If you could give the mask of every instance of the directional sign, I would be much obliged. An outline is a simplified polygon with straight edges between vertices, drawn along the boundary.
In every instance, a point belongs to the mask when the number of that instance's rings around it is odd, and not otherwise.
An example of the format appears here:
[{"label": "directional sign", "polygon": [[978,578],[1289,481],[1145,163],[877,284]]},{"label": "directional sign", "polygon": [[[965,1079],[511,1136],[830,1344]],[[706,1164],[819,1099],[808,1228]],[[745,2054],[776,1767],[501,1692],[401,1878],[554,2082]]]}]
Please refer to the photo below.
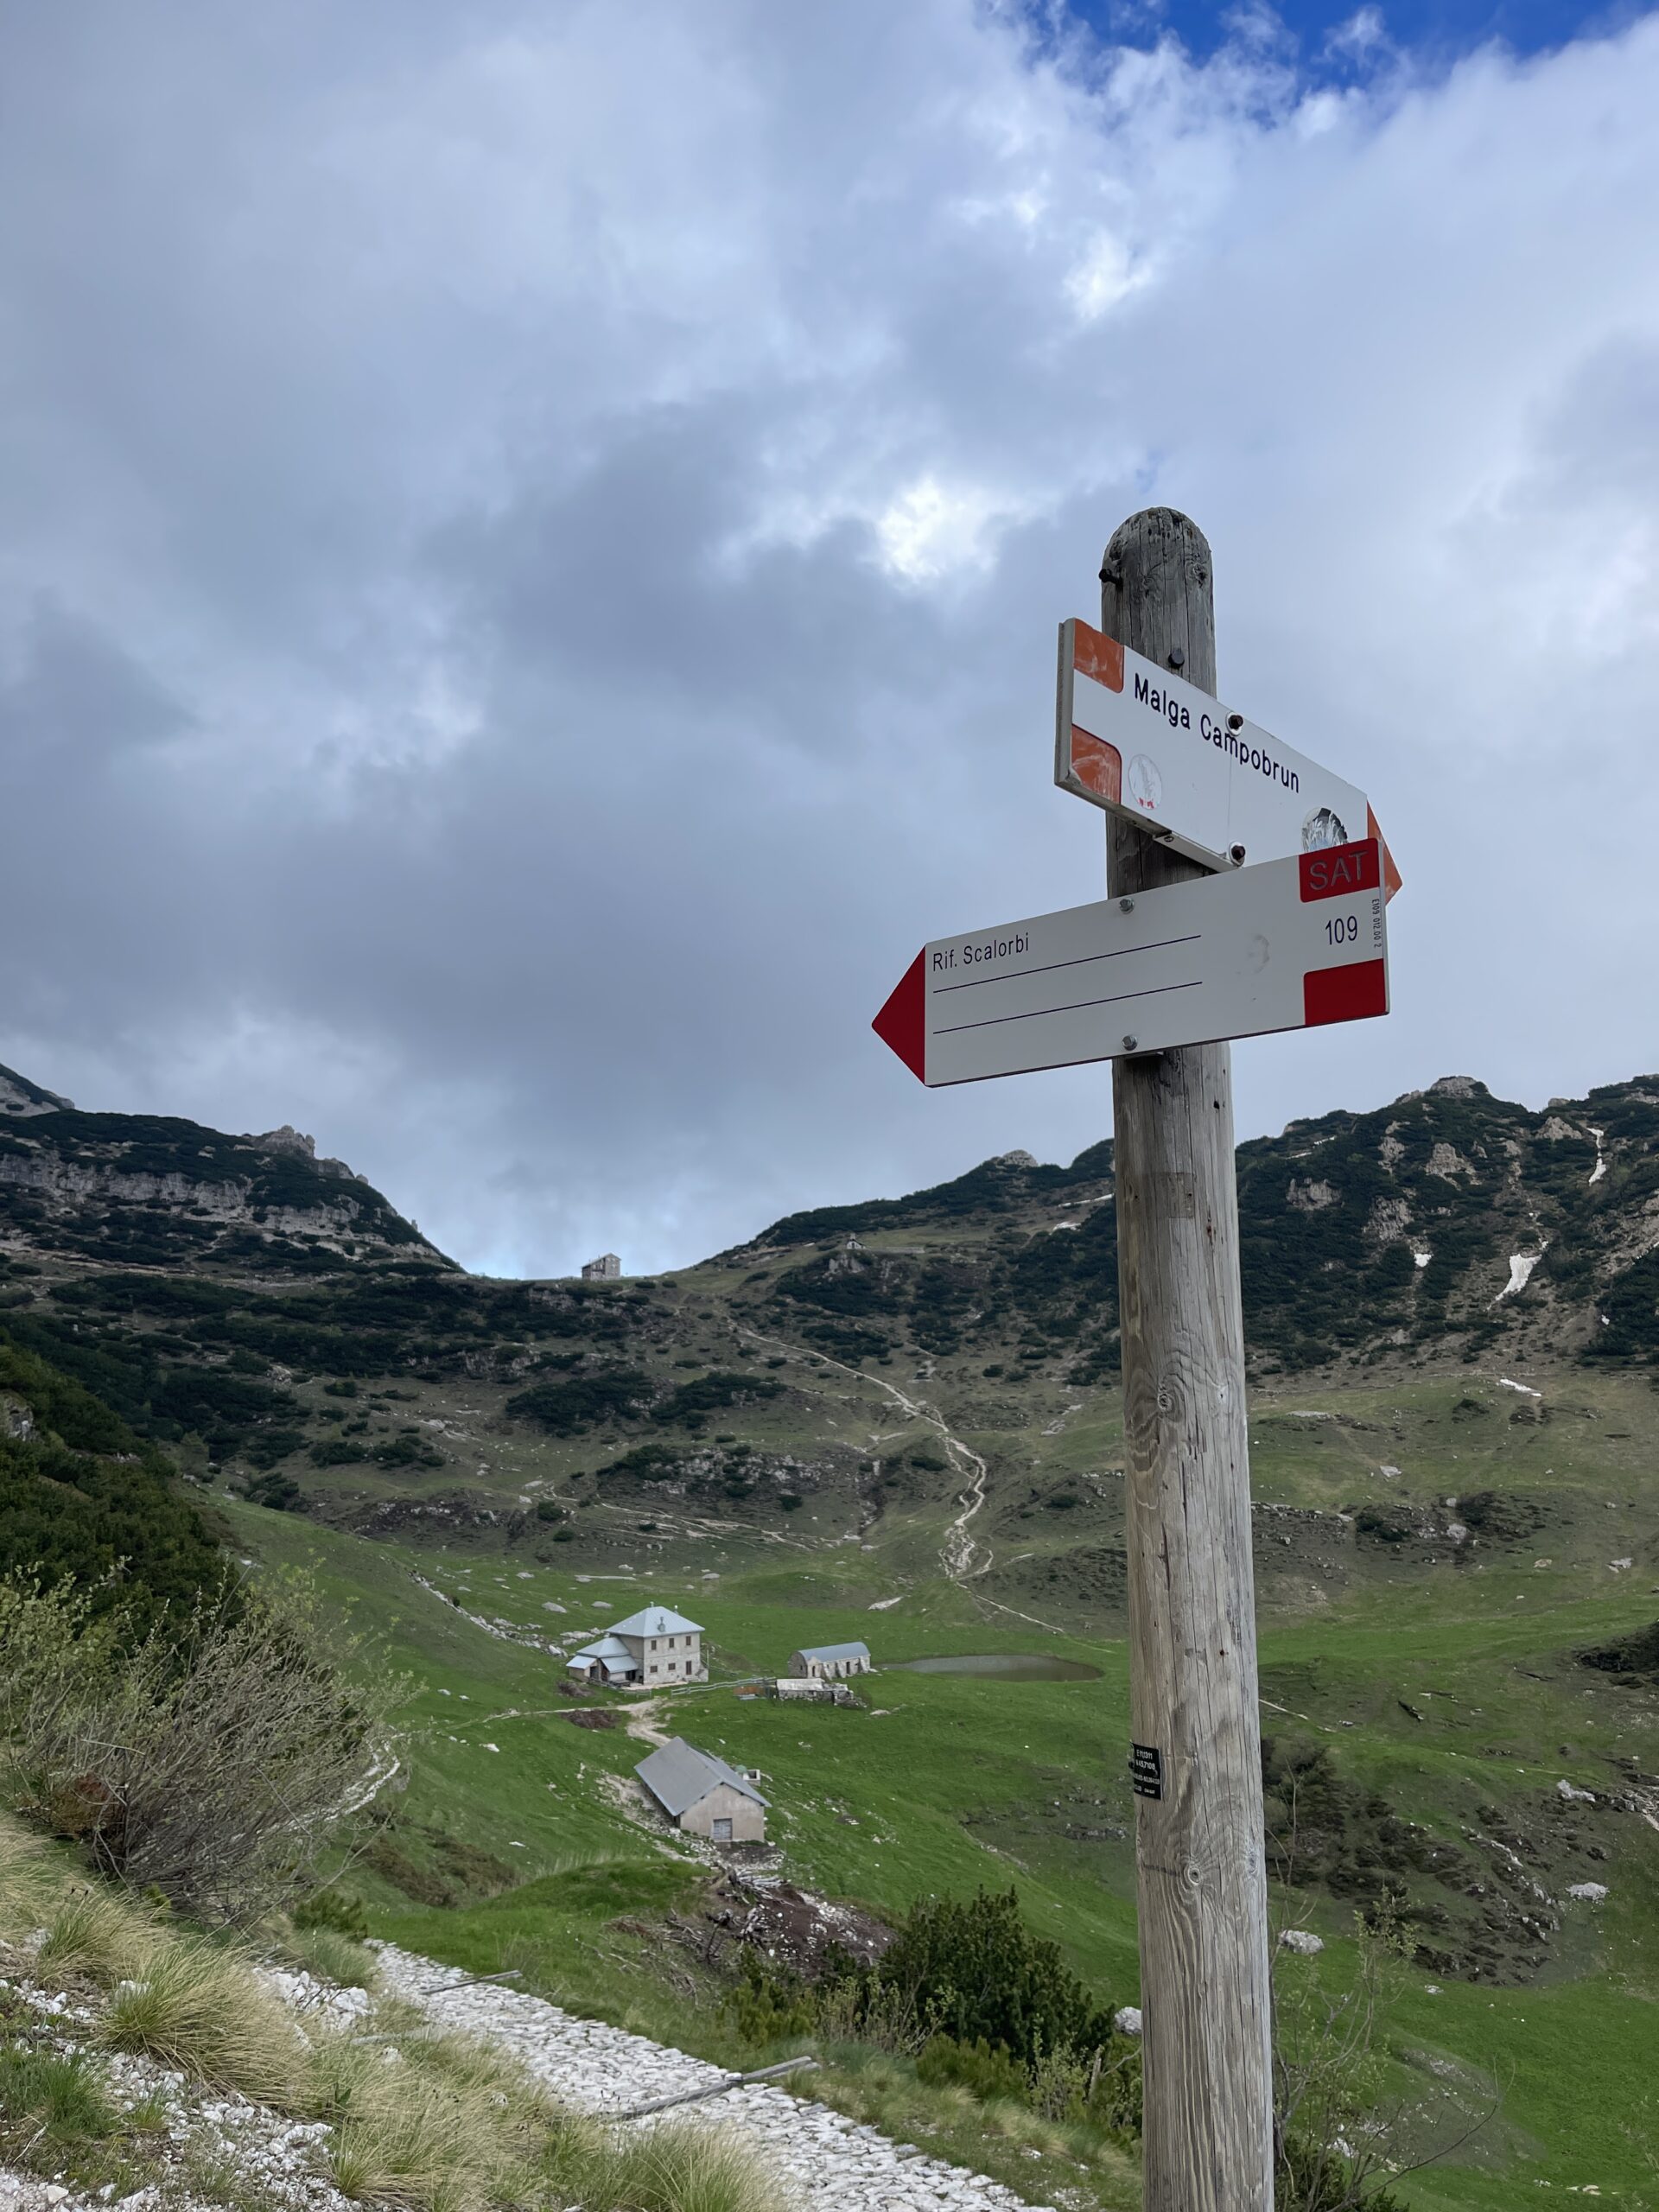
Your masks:
[{"label": "directional sign", "polygon": [[[1061,787],[1103,808],[1127,814],[1183,852],[1212,868],[1265,861],[1382,835],[1364,794],[1203,692],[1077,619],[1061,624],[1055,778]],[[1383,843],[1384,893],[1390,898],[1401,881]]]},{"label": "directional sign", "polygon": [[1382,1014],[1389,1010],[1383,847],[1369,839],[938,940],[924,947],[872,1025],[919,1080],[935,1086]]}]

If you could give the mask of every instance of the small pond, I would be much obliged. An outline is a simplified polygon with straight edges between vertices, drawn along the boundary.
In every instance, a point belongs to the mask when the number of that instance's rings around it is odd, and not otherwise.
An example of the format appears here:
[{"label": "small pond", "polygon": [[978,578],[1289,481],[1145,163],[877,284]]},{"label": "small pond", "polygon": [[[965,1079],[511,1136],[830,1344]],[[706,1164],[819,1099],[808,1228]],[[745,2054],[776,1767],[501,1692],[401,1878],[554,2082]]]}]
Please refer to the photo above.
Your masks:
[{"label": "small pond", "polygon": [[897,1670],[992,1677],[1020,1681],[1075,1681],[1099,1679],[1100,1669],[1087,1663],[1048,1655],[1023,1653],[925,1657],[895,1663],[887,1671]]}]

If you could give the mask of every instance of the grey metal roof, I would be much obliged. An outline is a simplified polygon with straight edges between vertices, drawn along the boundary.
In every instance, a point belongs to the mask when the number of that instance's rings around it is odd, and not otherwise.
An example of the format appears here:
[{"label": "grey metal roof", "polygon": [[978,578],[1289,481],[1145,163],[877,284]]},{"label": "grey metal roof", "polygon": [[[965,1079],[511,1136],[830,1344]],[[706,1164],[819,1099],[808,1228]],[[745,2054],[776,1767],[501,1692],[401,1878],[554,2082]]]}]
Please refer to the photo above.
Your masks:
[{"label": "grey metal roof", "polygon": [[613,1624],[612,1633],[648,1637],[688,1632],[702,1634],[702,1626],[666,1606],[649,1605],[645,1608],[623,1620]]},{"label": "grey metal roof", "polygon": [[569,1661],[597,1659],[605,1661],[621,1660],[632,1664],[635,1664],[635,1654],[613,1633],[606,1636],[571,1654]]},{"label": "grey metal roof", "polygon": [[804,1660],[836,1661],[855,1657],[868,1658],[870,1655],[868,1644],[861,1640],[845,1643],[801,1648],[794,1656]]},{"label": "grey metal roof", "polygon": [[677,1819],[723,1783],[766,1808],[768,1802],[748,1779],[715,1755],[703,1751],[683,1739],[674,1738],[654,1751],[635,1767],[635,1772],[667,1813]]}]

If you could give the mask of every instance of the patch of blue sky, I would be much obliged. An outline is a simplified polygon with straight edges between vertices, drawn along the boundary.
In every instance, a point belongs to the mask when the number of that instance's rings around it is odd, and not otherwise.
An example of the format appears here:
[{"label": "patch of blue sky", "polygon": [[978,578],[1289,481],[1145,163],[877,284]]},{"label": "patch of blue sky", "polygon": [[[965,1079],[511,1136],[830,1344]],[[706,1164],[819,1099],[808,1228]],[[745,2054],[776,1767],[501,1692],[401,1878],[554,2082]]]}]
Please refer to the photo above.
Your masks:
[{"label": "patch of blue sky", "polygon": [[[1521,56],[1554,51],[1577,40],[1606,35],[1654,10],[1634,0],[1591,5],[1581,0],[1392,0],[1361,4],[1347,0],[1281,0],[1275,8],[1253,3],[1214,6],[1203,0],[1060,0],[1065,12],[1109,44],[1149,48],[1169,35],[1200,60],[1230,44],[1267,54],[1313,83],[1354,82],[1408,58],[1420,71],[1447,67],[1471,52],[1496,43]],[[1045,0],[1033,0],[1033,15],[1049,16]]]}]

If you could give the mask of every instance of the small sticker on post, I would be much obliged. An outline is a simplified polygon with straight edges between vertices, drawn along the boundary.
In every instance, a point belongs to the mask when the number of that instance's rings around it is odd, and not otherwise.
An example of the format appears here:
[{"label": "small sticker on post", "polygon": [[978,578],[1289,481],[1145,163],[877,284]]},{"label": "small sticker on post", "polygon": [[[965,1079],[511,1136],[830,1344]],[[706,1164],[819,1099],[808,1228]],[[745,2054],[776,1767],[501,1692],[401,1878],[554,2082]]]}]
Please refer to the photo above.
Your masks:
[{"label": "small sticker on post", "polygon": [[1162,1755],[1160,1747],[1133,1744],[1129,1761],[1132,1788],[1135,1795],[1153,1799],[1161,1799],[1163,1795]]}]

